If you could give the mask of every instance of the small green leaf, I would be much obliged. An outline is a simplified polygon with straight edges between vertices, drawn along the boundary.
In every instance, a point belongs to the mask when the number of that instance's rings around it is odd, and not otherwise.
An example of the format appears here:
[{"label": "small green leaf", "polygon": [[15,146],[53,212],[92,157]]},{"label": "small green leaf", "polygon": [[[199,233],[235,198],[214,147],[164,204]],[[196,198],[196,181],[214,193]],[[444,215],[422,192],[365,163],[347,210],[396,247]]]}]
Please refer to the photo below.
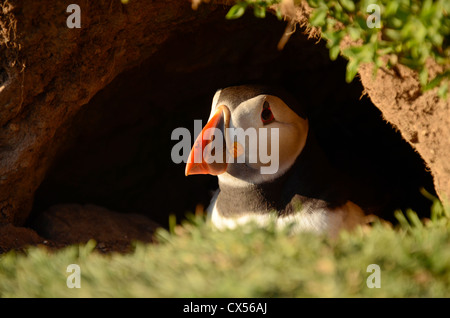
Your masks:
[{"label": "small green leaf", "polygon": [[398,9],[399,5],[398,1],[389,1],[385,8],[384,15],[387,16],[395,16],[396,13]]},{"label": "small green leaf", "polygon": [[356,41],[357,40],[361,37],[361,29],[360,29],[353,27],[348,27],[348,32],[352,40]]},{"label": "small green leaf", "polygon": [[402,212],[398,210],[397,209],[394,213],[395,218],[399,221],[399,223],[404,230],[408,230],[411,229],[411,225],[410,224]]},{"label": "small green leaf", "polygon": [[363,46],[351,46],[347,48],[343,51],[344,56],[345,56],[348,58],[356,58],[359,54],[360,56],[361,52],[364,48]]},{"label": "small green leaf", "polygon": [[276,12],[276,16],[278,20],[282,20],[282,16],[283,18],[282,13],[280,9],[281,8],[277,8]]},{"label": "small green leaf", "polygon": [[[439,74],[436,76],[427,84],[425,86],[423,89],[425,91],[431,89],[438,86],[440,83],[444,83],[447,82],[443,79],[447,78],[450,78],[450,70],[448,70],[443,73]],[[447,83],[448,85],[448,82]]]},{"label": "small green leaf", "polygon": [[321,26],[325,25],[327,13],[329,9],[322,7],[317,9],[316,9],[311,16],[309,20],[310,24],[314,26]]},{"label": "small green leaf", "polygon": [[384,34],[391,40],[397,41],[401,41],[402,37],[402,35],[398,30],[392,29],[385,29]]},{"label": "small green leaf", "polygon": [[262,6],[256,5],[254,7],[254,13],[255,17],[260,18],[265,18],[266,14],[266,8]]},{"label": "small green leaf", "polygon": [[353,12],[355,9],[355,5],[353,1],[349,0],[341,0],[339,1],[343,8],[350,12]]},{"label": "small green leaf", "polygon": [[311,0],[309,1],[308,2],[309,6],[311,6],[313,8],[318,8],[322,3],[323,5],[323,1]]},{"label": "small green leaf", "polygon": [[443,81],[440,86],[438,90],[438,96],[443,99],[445,100],[447,97],[448,92],[448,88],[449,84],[448,81]]},{"label": "small green leaf", "polygon": [[331,60],[336,60],[336,59],[338,56],[340,52],[340,50],[339,45],[338,45],[331,47],[329,50],[329,55]]},{"label": "small green leaf", "polygon": [[417,228],[423,228],[423,224],[420,220],[416,213],[410,209],[407,209],[406,213],[409,220],[412,225]]},{"label": "small green leaf", "polygon": [[358,15],[354,20],[354,22],[355,26],[356,26],[363,30],[367,30],[369,29],[367,23],[366,18],[363,17]]},{"label": "small green leaf", "polygon": [[230,9],[226,15],[226,19],[236,19],[242,16],[245,12],[247,5],[246,3],[238,3],[230,8]]},{"label": "small green leaf", "polygon": [[168,222],[169,224],[169,231],[171,234],[175,234],[176,220],[176,216],[172,214],[171,215],[170,213]]},{"label": "small green leaf", "polygon": [[358,70],[359,63],[360,62],[355,59],[351,59],[348,63],[347,65],[346,72],[346,82],[349,83],[353,80],[356,75]]},{"label": "small green leaf", "polygon": [[419,73],[419,81],[422,86],[425,86],[427,84],[428,78],[428,72],[426,68],[423,68]]}]

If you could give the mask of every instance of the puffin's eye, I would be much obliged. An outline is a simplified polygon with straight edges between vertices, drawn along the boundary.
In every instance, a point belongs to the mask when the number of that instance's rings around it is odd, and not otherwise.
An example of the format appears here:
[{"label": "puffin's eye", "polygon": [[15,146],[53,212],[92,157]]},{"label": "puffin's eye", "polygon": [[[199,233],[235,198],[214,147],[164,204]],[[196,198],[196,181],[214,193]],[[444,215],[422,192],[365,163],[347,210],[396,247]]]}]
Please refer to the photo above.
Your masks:
[{"label": "puffin's eye", "polygon": [[265,100],[263,107],[263,109],[261,113],[261,119],[263,124],[266,125],[274,121],[275,119],[271,110],[270,107],[269,103],[266,101]]}]

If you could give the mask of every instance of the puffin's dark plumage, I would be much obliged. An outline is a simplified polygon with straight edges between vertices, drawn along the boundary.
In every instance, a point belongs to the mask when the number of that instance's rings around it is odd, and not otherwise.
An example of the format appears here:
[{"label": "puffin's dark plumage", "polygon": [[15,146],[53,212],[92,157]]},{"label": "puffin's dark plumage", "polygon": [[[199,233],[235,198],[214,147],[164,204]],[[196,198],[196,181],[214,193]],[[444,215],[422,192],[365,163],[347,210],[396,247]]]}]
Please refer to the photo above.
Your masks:
[{"label": "puffin's dark plumage", "polygon": [[238,216],[248,212],[261,213],[272,213],[276,211],[279,216],[285,216],[296,212],[294,208],[308,201],[313,204],[309,208],[318,207],[334,208],[345,204],[349,197],[342,177],[328,163],[322,150],[317,145],[311,133],[302,152],[293,165],[288,171],[277,179],[259,184],[250,184],[245,187],[235,187],[225,184],[220,184],[220,195],[217,200],[217,207],[225,217]]},{"label": "puffin's dark plumage", "polygon": [[227,105],[232,111],[242,103],[256,96],[261,95],[271,95],[276,96],[283,100],[296,114],[303,118],[307,118],[306,109],[290,94],[285,90],[279,87],[262,85],[257,85],[256,84],[252,85],[233,86],[222,89],[219,97],[218,102],[219,104],[227,101]]}]

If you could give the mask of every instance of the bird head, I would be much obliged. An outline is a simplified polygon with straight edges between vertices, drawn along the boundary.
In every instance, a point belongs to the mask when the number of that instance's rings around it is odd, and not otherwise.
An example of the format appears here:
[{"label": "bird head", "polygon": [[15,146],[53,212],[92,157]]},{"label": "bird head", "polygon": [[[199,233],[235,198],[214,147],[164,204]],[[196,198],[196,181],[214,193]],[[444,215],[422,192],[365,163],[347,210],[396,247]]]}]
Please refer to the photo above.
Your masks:
[{"label": "bird head", "polygon": [[213,99],[211,113],[207,123],[195,141],[189,156],[186,167],[185,175],[204,174],[218,175],[220,182],[239,184],[260,184],[277,178],[285,173],[292,166],[303,149],[307,139],[309,127],[304,111],[300,107],[291,97],[263,86],[234,86],[216,91]]}]

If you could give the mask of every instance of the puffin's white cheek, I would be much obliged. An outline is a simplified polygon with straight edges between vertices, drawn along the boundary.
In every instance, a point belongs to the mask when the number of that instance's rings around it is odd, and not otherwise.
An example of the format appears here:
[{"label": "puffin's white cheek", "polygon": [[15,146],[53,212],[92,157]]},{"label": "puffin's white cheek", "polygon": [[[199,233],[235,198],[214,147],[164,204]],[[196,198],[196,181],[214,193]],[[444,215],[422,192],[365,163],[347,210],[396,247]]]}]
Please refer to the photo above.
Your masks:
[{"label": "puffin's white cheek", "polygon": [[272,125],[272,127],[263,127],[257,130],[257,141],[254,140],[250,141],[251,144],[246,143],[245,147],[246,151],[246,161],[247,165],[254,169],[258,169],[263,166],[276,166],[276,170],[292,165],[296,158],[298,153],[298,146],[297,142],[299,138],[299,131],[293,126],[280,126]]},{"label": "puffin's white cheek", "polygon": [[291,166],[295,161],[298,155],[303,147],[302,138],[300,131],[293,126],[289,126],[279,130],[279,139],[278,150],[279,156],[280,168],[286,168]]}]

